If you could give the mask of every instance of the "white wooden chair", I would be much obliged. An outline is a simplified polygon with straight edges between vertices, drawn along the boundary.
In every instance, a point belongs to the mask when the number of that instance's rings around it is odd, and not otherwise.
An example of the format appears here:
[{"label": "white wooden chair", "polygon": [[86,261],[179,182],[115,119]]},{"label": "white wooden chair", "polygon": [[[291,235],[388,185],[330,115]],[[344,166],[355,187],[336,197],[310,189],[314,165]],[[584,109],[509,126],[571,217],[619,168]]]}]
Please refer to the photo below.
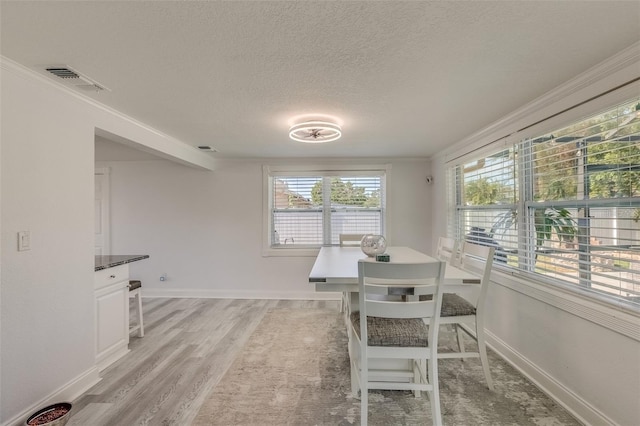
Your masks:
[{"label": "white wooden chair", "polygon": [[133,327],[130,327],[129,331],[132,332],[138,330],[139,337],[143,337],[144,335],[143,315],[142,311],[141,292],[141,281],[137,280],[129,280],[129,298],[135,299],[136,310],[137,316],[137,325]]},{"label": "white wooden chair", "polygon": [[458,243],[455,239],[447,237],[439,237],[436,255],[436,258],[442,261],[448,262],[455,266],[458,266],[460,262],[459,247]]},{"label": "white wooden chair", "polygon": [[[339,241],[341,247],[349,247],[347,246],[359,247],[361,241],[365,234],[339,234]],[[348,309],[348,302],[350,296],[348,292],[343,292],[341,302],[340,312],[346,312]]]},{"label": "white wooden chair", "polygon": [[[489,389],[494,390],[493,384],[487,358],[484,325],[485,304],[494,256],[495,248],[475,244],[465,241],[462,245],[460,267],[481,277],[480,285],[467,284],[455,287],[462,290],[455,293],[446,293],[447,289],[445,285],[441,311],[440,324],[454,324],[459,352],[442,352],[438,354],[438,359],[479,357],[482,365],[486,381]],[[478,352],[466,352],[463,340],[463,332],[477,340]],[[461,287],[468,287],[466,291]]]},{"label": "white wooden chair", "polygon": [[[403,390],[413,390],[418,397],[421,390],[429,393],[433,424],[442,425],[439,396],[437,362],[437,344],[439,324],[439,314],[442,300],[441,285],[445,272],[444,262],[435,262],[411,264],[396,264],[359,260],[359,312],[352,312],[349,331],[352,389],[354,393],[361,392],[361,425],[366,425],[368,416],[368,389]],[[401,363],[401,370],[396,363],[391,371],[380,363],[378,369],[370,360]]]}]

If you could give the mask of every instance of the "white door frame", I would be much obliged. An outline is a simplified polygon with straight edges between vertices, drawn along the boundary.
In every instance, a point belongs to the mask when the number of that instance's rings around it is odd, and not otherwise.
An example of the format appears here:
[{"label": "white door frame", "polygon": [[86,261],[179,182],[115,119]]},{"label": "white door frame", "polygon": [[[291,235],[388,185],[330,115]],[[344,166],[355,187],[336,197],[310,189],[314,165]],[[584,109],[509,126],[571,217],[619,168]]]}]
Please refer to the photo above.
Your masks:
[{"label": "white door frame", "polygon": [[[102,168],[96,168],[94,176],[95,182],[94,191],[99,179],[101,187],[100,194],[100,229],[102,232],[100,236],[95,232],[94,250],[97,254],[99,248],[101,248],[101,254],[106,255],[111,254],[110,243],[110,170],[107,166]],[[96,202],[98,201],[97,194],[94,193],[94,198]]]}]

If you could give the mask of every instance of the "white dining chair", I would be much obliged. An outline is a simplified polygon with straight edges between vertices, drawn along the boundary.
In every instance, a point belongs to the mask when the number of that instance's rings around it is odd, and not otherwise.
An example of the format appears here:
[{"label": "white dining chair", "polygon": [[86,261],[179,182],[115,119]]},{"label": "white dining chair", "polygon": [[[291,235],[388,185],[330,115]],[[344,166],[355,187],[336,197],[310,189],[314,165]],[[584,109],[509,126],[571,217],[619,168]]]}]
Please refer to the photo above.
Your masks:
[{"label": "white dining chair", "polygon": [[438,244],[436,254],[436,258],[442,261],[448,262],[455,266],[458,266],[460,262],[459,248],[459,244],[455,239],[447,237],[439,237]]},{"label": "white dining chair", "polygon": [[[444,262],[412,263],[394,264],[360,260],[358,265],[359,275],[359,312],[350,313],[349,348],[351,367],[352,390],[356,395],[359,389],[361,396],[361,425],[366,425],[368,417],[368,390],[373,389],[398,390],[413,390],[418,397],[421,391],[426,391],[429,395],[433,425],[442,425],[439,397],[437,359],[437,344],[442,294],[442,282],[445,270]],[[405,368],[390,370],[381,365],[378,369],[369,361],[387,361],[398,360]]]},{"label": "white dining chair", "polygon": [[[480,284],[464,284],[468,291],[461,291],[457,293],[447,293],[446,286],[444,291],[441,312],[440,325],[453,324],[455,329],[458,347],[458,352],[439,352],[438,358],[442,359],[479,357],[481,362],[488,388],[494,391],[494,387],[487,358],[484,324],[486,298],[490,281],[490,276],[495,252],[495,248],[475,244],[465,241],[462,245],[460,260],[460,268],[476,274],[480,277]],[[478,348],[478,352],[469,352],[465,350],[463,337],[465,333],[476,340]]]},{"label": "white dining chair", "polygon": [[365,234],[339,234],[339,238],[340,246],[355,246],[359,247],[361,241]]},{"label": "white dining chair", "polygon": [[[348,247],[350,246],[355,247],[359,247],[361,241],[365,234],[339,234],[339,242],[341,247]],[[349,298],[350,296],[348,292],[343,292],[341,302],[340,312],[347,312],[348,308]]]}]

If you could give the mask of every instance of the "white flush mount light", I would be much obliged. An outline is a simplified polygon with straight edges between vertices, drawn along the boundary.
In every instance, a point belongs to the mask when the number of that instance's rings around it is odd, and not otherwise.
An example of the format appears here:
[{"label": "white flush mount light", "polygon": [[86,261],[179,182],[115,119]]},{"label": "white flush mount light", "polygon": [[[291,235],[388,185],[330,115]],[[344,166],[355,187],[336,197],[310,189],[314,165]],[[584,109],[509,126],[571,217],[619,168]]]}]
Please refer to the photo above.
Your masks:
[{"label": "white flush mount light", "polygon": [[322,143],[335,141],[340,138],[342,134],[340,126],[336,123],[325,120],[308,120],[292,125],[289,131],[289,137],[295,141],[307,143]]}]

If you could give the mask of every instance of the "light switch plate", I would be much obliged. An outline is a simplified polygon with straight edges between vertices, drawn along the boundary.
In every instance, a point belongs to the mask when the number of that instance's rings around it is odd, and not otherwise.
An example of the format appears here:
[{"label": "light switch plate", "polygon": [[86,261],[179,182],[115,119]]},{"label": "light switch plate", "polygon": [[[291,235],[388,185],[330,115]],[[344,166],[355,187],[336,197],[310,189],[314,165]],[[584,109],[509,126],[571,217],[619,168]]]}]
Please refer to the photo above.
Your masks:
[{"label": "light switch plate", "polygon": [[18,232],[18,251],[25,251],[30,250],[30,231],[22,231]]}]

